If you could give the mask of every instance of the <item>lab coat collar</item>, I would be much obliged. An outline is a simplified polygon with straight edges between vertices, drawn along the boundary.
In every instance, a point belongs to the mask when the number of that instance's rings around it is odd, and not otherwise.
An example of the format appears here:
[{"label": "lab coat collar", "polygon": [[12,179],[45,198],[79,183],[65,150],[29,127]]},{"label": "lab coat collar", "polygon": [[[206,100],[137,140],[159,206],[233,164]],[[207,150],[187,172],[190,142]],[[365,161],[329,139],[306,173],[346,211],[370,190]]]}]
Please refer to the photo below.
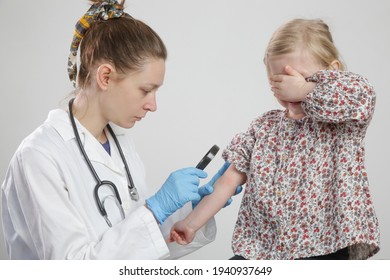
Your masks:
[{"label": "lab coat collar", "polygon": [[[45,123],[53,127],[59,134],[63,139],[65,141],[75,138],[69,117],[69,116],[66,111],[65,111],[61,109],[56,109],[49,112],[48,117]],[[79,130],[80,130],[80,125],[78,121],[76,119],[76,124]]]},{"label": "lab coat collar", "polygon": [[[81,142],[91,162],[95,161],[105,165],[116,172],[121,173],[119,166],[123,165],[114,141],[112,137],[108,131],[106,131],[111,147],[111,157],[109,155],[95,137],[75,118],[76,125],[79,133]],[[53,127],[65,141],[69,141],[73,139],[76,141],[72,126],[67,112],[61,109],[57,109],[49,112],[48,118],[45,123],[46,123]],[[120,139],[125,133],[124,129],[122,129],[114,125],[112,125],[113,130],[120,143]]]},{"label": "lab coat collar", "polygon": [[[75,137],[68,113],[61,109],[56,109],[49,112],[46,122],[55,128],[56,130],[65,141],[75,138]],[[113,124],[110,124],[116,136],[121,136],[125,135],[126,130],[117,126]],[[84,131],[87,131],[85,127],[83,127],[79,121],[75,118],[76,125],[80,134],[82,142],[84,142],[81,136],[85,137]]]}]

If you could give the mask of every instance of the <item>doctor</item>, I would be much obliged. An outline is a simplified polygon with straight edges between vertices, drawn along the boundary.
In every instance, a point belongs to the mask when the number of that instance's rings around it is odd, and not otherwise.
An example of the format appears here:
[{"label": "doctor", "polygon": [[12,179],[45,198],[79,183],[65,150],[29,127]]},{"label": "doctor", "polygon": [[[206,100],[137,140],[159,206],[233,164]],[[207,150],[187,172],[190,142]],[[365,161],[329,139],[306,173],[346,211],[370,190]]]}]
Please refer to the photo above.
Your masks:
[{"label": "doctor", "polygon": [[[69,58],[69,75],[72,82],[77,82],[76,95],[70,102],[67,110],[58,109],[50,112],[46,121],[22,142],[11,161],[2,189],[2,218],[8,253],[11,259],[153,259],[176,258],[189,253],[212,241],[216,232],[215,223],[212,219],[197,235],[194,242],[186,246],[165,243],[172,223],[186,216],[191,209],[191,201],[195,204],[205,195],[212,191],[212,183],[225,171],[226,165],[215,175],[208,185],[198,188],[200,178],[205,178],[208,174],[196,168],[186,168],[173,172],[157,192],[150,196],[146,185],[144,167],[125,129],[133,127],[136,122],[140,121],[150,112],[156,111],[156,92],[163,83],[167,53],[164,44],[156,33],[148,26],[123,12],[123,4],[113,0],[93,1],[91,7],[77,24]],[[76,59],[80,44],[80,70],[77,74]]]}]

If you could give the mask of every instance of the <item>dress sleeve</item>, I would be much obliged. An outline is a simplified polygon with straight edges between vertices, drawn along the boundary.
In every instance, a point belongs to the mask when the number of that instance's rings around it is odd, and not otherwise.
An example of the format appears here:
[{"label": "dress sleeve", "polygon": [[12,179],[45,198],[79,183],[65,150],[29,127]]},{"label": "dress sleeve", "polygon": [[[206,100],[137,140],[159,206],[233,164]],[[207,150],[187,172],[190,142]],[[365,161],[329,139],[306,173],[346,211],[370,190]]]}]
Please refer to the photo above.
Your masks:
[{"label": "dress sleeve", "polygon": [[256,129],[258,122],[258,120],[254,120],[251,124],[248,129],[245,133],[240,133],[236,134],[229,145],[224,149],[222,156],[224,160],[229,162],[235,166],[238,171],[246,173],[249,171],[250,164],[252,151],[254,147],[256,141],[255,137]]},{"label": "dress sleeve", "polygon": [[302,103],[302,107],[307,115],[319,121],[334,123],[343,122],[354,121],[361,124],[368,123],[371,119],[374,111],[375,103],[375,92],[373,88],[365,78],[359,75],[350,72],[340,71],[323,70],[308,78],[308,81],[317,82],[315,89],[307,95],[307,99]]}]

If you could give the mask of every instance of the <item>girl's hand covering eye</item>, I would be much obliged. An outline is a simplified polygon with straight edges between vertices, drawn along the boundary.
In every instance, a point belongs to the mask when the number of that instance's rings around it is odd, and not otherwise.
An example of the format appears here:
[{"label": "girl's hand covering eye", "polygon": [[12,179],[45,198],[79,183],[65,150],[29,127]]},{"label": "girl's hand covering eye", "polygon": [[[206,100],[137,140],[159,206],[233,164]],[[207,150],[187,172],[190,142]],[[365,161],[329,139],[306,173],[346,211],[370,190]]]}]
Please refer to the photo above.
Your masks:
[{"label": "girl's hand covering eye", "polygon": [[279,74],[270,76],[270,81],[271,89],[275,97],[281,100],[288,102],[300,102],[305,100],[308,93],[309,93],[315,88],[315,83],[311,82],[307,82],[305,77],[300,73],[290,66],[286,66],[285,69],[286,74]]}]

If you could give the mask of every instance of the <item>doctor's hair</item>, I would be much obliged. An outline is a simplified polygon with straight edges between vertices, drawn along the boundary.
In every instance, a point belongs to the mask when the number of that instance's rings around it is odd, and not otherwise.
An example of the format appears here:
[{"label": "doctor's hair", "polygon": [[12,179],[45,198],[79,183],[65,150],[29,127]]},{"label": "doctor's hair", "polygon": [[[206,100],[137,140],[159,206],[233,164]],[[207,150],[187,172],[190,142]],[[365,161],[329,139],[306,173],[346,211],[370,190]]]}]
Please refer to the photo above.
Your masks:
[{"label": "doctor's hair", "polygon": [[[146,24],[141,21],[129,16],[124,16],[107,20],[101,20],[93,22],[80,43],[80,68],[78,76],[78,83],[80,88],[85,88],[90,82],[90,71],[100,63],[104,62],[112,64],[118,72],[125,73],[131,71],[135,71],[141,68],[148,58],[167,60],[167,50],[162,40],[154,30]],[[97,3],[108,2],[103,0],[92,1],[92,4]],[[120,3],[123,7],[125,0]]]},{"label": "doctor's hair", "polygon": [[331,67],[331,63],[335,60],[340,61],[340,66],[339,70],[345,70],[346,68],[345,64],[341,61],[340,55],[333,41],[332,35],[327,24],[320,19],[293,19],[279,27],[273,34],[266,49],[263,61],[264,61],[269,74],[268,57],[288,54],[298,50],[308,51],[316,61],[326,68]]}]

